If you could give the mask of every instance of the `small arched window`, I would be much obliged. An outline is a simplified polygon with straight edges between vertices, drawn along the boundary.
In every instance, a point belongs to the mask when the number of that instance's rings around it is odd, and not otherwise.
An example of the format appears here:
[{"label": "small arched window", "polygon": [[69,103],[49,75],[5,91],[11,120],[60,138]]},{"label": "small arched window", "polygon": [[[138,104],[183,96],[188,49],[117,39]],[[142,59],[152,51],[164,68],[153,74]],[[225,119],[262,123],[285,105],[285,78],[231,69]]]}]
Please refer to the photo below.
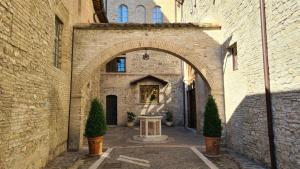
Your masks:
[{"label": "small arched window", "polygon": [[122,23],[127,23],[128,21],[128,7],[125,5],[123,4],[119,6],[118,11],[118,18],[117,22]]},{"label": "small arched window", "polygon": [[146,8],[142,5],[138,5],[136,8],[136,15],[135,13],[136,17],[136,22],[139,23],[146,23]]},{"label": "small arched window", "polygon": [[152,19],[153,23],[163,23],[163,15],[161,11],[161,7],[157,6],[153,8],[152,13]]}]

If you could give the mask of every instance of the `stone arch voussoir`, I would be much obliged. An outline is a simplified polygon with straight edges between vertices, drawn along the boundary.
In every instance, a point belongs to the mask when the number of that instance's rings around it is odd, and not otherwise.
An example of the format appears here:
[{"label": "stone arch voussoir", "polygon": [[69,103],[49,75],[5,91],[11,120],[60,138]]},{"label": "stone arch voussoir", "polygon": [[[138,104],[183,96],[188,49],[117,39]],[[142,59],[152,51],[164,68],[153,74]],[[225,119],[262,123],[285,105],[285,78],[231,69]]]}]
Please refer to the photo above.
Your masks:
[{"label": "stone arch voussoir", "polygon": [[175,56],[185,61],[193,66],[203,77],[206,81],[209,87],[213,90],[216,88],[214,81],[214,77],[208,72],[210,71],[206,65],[211,63],[205,63],[198,58],[197,55],[192,48],[187,48],[168,41],[165,41],[157,39],[143,39],[141,40],[136,40],[121,42],[108,47],[101,51],[88,62],[84,67],[80,73],[74,76],[74,85],[73,92],[79,94],[81,89],[89,80],[94,71],[100,66],[106,63],[115,57],[123,53],[140,50],[146,49],[150,49],[165,52]]}]

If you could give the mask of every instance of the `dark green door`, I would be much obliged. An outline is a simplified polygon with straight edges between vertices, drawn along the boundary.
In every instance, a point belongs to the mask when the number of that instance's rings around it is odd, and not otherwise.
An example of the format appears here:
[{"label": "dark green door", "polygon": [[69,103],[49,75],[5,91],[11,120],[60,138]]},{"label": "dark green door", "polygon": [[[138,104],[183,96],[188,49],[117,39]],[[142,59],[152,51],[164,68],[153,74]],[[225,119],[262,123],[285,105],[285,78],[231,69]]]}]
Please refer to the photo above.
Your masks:
[{"label": "dark green door", "polygon": [[108,125],[117,125],[117,96],[113,95],[108,95],[106,98],[106,120]]}]

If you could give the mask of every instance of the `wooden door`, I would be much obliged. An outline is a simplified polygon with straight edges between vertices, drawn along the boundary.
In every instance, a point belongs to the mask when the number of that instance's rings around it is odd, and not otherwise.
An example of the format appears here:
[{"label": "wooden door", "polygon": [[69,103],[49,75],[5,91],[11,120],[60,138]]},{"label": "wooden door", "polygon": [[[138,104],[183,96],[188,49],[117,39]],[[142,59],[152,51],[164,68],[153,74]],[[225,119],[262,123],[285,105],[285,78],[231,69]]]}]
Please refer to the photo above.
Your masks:
[{"label": "wooden door", "polygon": [[191,128],[196,128],[196,103],[195,99],[196,101],[195,94],[195,89],[190,89],[192,90],[189,90],[187,94],[188,98],[188,127]]},{"label": "wooden door", "polygon": [[108,95],[106,98],[106,120],[108,125],[117,125],[117,96],[113,95]]}]

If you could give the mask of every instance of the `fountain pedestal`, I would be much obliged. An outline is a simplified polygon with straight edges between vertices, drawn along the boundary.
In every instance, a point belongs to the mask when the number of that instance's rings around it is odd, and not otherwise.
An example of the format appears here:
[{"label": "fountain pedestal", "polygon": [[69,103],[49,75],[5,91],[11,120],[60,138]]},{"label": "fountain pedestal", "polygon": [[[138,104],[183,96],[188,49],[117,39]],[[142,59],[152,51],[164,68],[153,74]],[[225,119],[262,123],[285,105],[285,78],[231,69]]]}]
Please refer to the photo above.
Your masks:
[{"label": "fountain pedestal", "polygon": [[136,136],[133,137],[133,139],[138,141],[145,142],[162,142],[167,140],[168,138],[168,136],[164,135],[162,135],[161,128],[161,121],[163,117],[164,116],[154,116],[148,115],[150,116],[140,116],[138,117],[140,121],[140,135]]}]

